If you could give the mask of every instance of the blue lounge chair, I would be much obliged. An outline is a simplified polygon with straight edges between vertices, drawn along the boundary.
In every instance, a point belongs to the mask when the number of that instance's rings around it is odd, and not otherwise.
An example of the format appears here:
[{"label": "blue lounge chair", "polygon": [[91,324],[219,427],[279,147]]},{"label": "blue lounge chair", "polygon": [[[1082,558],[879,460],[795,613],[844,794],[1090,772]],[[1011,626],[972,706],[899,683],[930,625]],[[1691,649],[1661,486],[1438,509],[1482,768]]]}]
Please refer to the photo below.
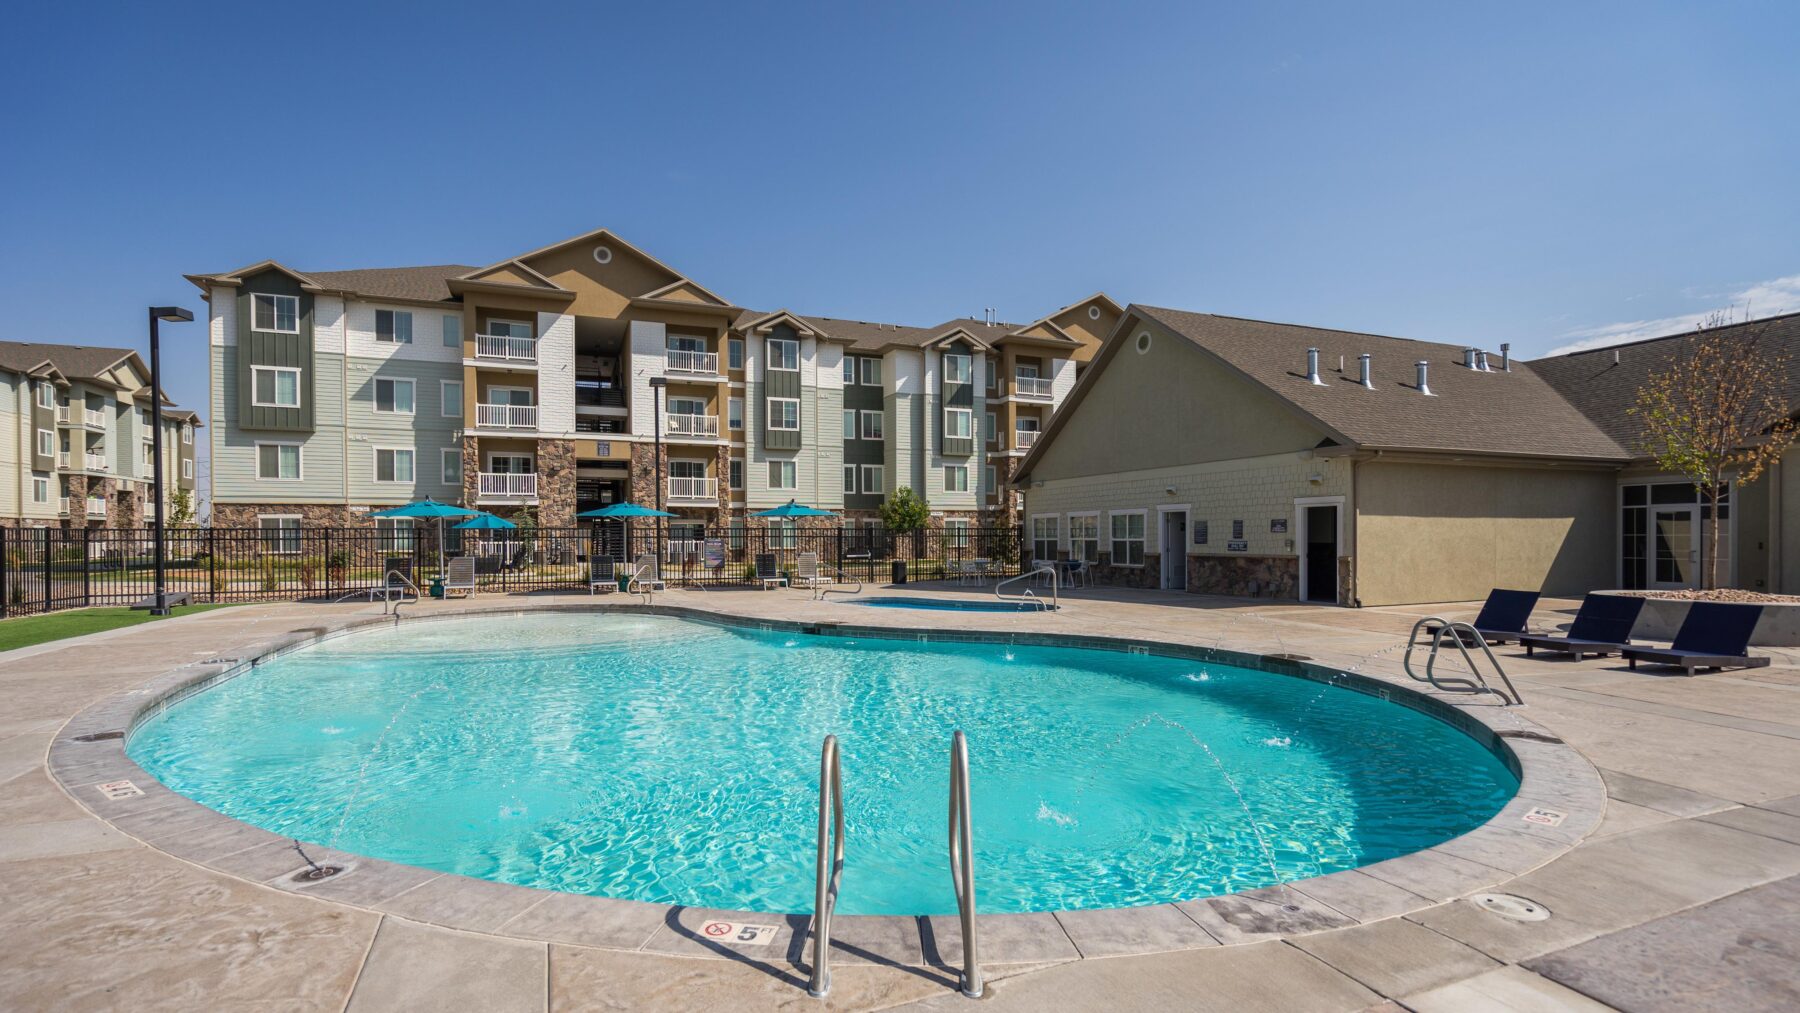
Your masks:
[{"label": "blue lounge chair", "polygon": [[1645,598],[1634,596],[1589,594],[1584,599],[1565,636],[1539,635],[1523,635],[1518,639],[1530,657],[1537,648],[1574,655],[1577,661],[1589,655],[1602,657],[1621,651],[1630,644],[1630,634],[1644,604]]},{"label": "blue lounge chair", "polygon": [[[1504,644],[1527,633],[1527,622],[1540,596],[1539,592],[1518,590],[1494,589],[1490,593],[1480,612],[1471,624],[1489,644]],[[1437,628],[1428,628],[1427,633],[1434,635]]]},{"label": "blue lounge chair", "polygon": [[1761,617],[1762,605],[1695,601],[1691,606],[1669,649],[1628,647],[1621,652],[1634,670],[1638,661],[1682,667],[1690,677],[1699,669],[1748,668],[1770,665],[1768,657],[1753,657],[1746,654],[1750,639]]}]

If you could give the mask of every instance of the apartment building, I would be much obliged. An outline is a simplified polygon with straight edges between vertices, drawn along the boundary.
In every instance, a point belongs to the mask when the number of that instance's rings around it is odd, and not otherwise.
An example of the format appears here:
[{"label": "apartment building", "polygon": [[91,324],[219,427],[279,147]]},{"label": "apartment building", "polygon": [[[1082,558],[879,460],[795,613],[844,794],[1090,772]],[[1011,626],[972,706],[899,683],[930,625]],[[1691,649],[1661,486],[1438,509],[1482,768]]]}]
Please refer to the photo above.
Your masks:
[{"label": "apartment building", "polygon": [[604,229],[489,264],[304,272],[270,259],[228,273],[188,275],[210,304],[212,500],[216,524],[274,526],[357,524],[371,509],[429,496],[507,515],[529,514],[545,526],[572,524],[577,513],[623,500],[662,505],[690,525],[727,526],[792,498],[868,524],[885,498],[904,485],[924,497],[938,523],[979,524],[1011,506],[1010,465],[1043,427],[1123,311],[1102,293],[1021,326],[966,319],[915,327],[752,310],[733,303]]},{"label": "apartment building", "polygon": [[[0,527],[139,528],[153,522],[153,448],[149,369],[136,353],[128,349],[0,341]],[[172,502],[176,489],[195,490],[195,442],[201,419],[191,411],[163,409],[165,498]]]}]

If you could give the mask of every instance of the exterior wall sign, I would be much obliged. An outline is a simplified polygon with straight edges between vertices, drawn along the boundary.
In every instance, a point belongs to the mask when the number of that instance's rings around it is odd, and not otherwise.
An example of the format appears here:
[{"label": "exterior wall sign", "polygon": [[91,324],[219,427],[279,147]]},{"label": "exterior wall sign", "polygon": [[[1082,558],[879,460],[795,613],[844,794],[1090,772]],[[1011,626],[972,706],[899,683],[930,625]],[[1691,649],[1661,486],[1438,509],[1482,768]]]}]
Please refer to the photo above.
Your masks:
[{"label": "exterior wall sign", "polygon": [[1289,523],[1287,518],[1275,518],[1270,520],[1270,533],[1283,534],[1288,533],[1288,527]]},{"label": "exterior wall sign", "polygon": [[610,441],[595,441],[595,450],[596,456],[605,457],[609,457],[613,454]]},{"label": "exterior wall sign", "polygon": [[1202,519],[1193,522],[1193,543],[1196,545],[1203,545],[1208,543],[1208,522]]},{"label": "exterior wall sign", "polygon": [[1239,540],[1233,540],[1227,542],[1227,551],[1232,552],[1247,552],[1248,546],[1247,541]]}]

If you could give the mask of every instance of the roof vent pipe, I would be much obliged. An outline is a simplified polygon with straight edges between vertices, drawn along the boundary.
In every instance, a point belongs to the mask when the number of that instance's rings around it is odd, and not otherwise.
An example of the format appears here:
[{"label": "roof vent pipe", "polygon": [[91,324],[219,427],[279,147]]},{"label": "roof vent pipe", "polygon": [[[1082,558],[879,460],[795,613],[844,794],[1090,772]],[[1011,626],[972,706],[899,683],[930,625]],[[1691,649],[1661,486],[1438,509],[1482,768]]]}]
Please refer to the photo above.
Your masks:
[{"label": "roof vent pipe", "polygon": [[1360,378],[1358,383],[1366,389],[1374,389],[1372,378],[1372,370],[1371,366],[1372,358],[1368,352],[1359,355]]},{"label": "roof vent pipe", "polygon": [[1502,370],[1509,372],[1511,371],[1510,358],[1510,343],[1500,343],[1501,366]]},{"label": "roof vent pipe", "polygon": [[1307,348],[1307,369],[1306,378],[1309,383],[1315,385],[1325,385],[1319,373],[1319,360],[1320,350],[1316,347]]},{"label": "roof vent pipe", "polygon": [[1489,363],[1488,352],[1484,350],[1480,350],[1477,354],[1478,369],[1485,372],[1492,371]]},{"label": "roof vent pipe", "polygon": [[1416,364],[1416,386],[1421,393],[1427,396],[1435,396],[1428,386],[1428,372],[1429,364],[1428,360],[1418,360]]},{"label": "roof vent pipe", "polygon": [[1478,369],[1477,358],[1478,349],[1473,346],[1468,346],[1463,351],[1463,367],[1473,370]]}]

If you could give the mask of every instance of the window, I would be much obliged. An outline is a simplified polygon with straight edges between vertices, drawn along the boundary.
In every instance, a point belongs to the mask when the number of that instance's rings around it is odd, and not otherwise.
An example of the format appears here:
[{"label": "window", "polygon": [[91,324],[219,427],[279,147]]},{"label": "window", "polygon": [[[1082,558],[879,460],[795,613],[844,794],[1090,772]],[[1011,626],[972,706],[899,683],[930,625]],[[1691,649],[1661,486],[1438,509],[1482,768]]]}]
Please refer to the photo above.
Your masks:
[{"label": "window", "polygon": [[741,432],[744,428],[744,399],[735,397],[728,399],[728,429]]},{"label": "window", "polygon": [[997,490],[997,474],[995,466],[989,464],[985,469],[985,480],[984,491],[989,495],[994,494]]},{"label": "window", "polygon": [[696,353],[706,353],[706,339],[698,336],[675,334],[667,334],[665,338],[665,348],[669,351]]},{"label": "window", "polygon": [[54,408],[55,400],[53,386],[46,382],[40,382],[36,385],[37,405],[46,408]]},{"label": "window", "polygon": [[767,402],[768,428],[772,430],[799,430],[799,399],[769,398]]},{"label": "window", "polygon": [[743,369],[744,347],[743,338],[730,338],[727,343],[728,353],[728,369],[739,370]]},{"label": "window", "polygon": [[440,385],[440,392],[441,396],[440,413],[441,417],[457,417],[461,415],[463,396],[463,381],[441,380]]},{"label": "window", "polygon": [[970,522],[965,519],[948,519],[944,521],[943,535],[944,547],[951,549],[967,549],[970,544]]},{"label": "window", "polygon": [[970,355],[950,353],[943,356],[944,383],[966,384],[971,382],[972,376],[972,360]]},{"label": "window", "polygon": [[846,355],[842,362],[842,381],[844,385],[851,385],[856,382],[858,357]]},{"label": "window", "polygon": [[991,366],[985,373],[985,387],[987,392],[991,394],[995,392],[997,388],[997,370]]},{"label": "window", "polygon": [[56,451],[55,435],[49,430],[39,429],[37,433],[37,451],[39,456],[50,457],[55,455]]},{"label": "window", "polygon": [[744,486],[744,460],[734,458],[729,461],[728,474],[728,487],[733,490],[742,490]]},{"label": "window", "polygon": [[873,357],[860,357],[861,385],[878,387],[882,385],[882,359]]},{"label": "window", "polygon": [[282,333],[298,333],[298,298],[290,295],[253,294],[253,330]]},{"label": "window", "polygon": [[270,516],[258,515],[258,526],[261,532],[262,547],[266,553],[297,555],[301,550],[301,523],[299,517],[290,515]]},{"label": "window", "polygon": [[774,489],[797,489],[796,464],[791,460],[774,460],[768,462],[769,488]]},{"label": "window", "polygon": [[1091,563],[1098,562],[1098,514],[1076,515],[1071,514],[1068,519],[1068,526],[1070,558]]},{"label": "window", "polygon": [[1114,513],[1110,515],[1111,533],[1111,563],[1116,566],[1142,566],[1144,561],[1145,513],[1138,512],[1128,514]]},{"label": "window", "polygon": [[193,427],[184,423],[181,427],[181,442],[185,445],[192,445],[193,441]]},{"label": "window", "polygon": [[300,388],[301,370],[295,367],[252,366],[253,396],[253,405],[259,407],[300,408]]},{"label": "window", "polygon": [[410,552],[414,546],[414,530],[411,518],[376,518],[378,537],[378,552]]},{"label": "window", "polygon": [[301,445],[296,443],[263,443],[257,445],[258,464],[257,477],[262,480],[298,480],[302,478]]},{"label": "window", "polygon": [[492,336],[519,338],[532,338],[532,326],[527,322],[498,319],[490,319],[487,324],[487,333]]},{"label": "window", "polygon": [[462,343],[461,334],[462,317],[455,315],[445,315],[441,317],[442,333],[442,342],[444,347],[460,347]]},{"label": "window", "polygon": [[997,438],[997,426],[995,413],[991,412],[984,412],[984,427],[983,434],[986,442],[991,443],[995,443]]},{"label": "window", "polygon": [[49,503],[49,481],[47,477],[33,477],[33,501],[42,504]]},{"label": "window", "polygon": [[1039,561],[1054,561],[1057,557],[1059,544],[1058,531],[1058,518],[1053,515],[1035,516],[1031,519],[1032,559]]},{"label": "window", "polygon": [[462,486],[462,453],[460,448],[446,448],[441,451],[441,484],[448,486]]},{"label": "window", "polygon": [[856,440],[858,431],[857,420],[857,410],[845,409],[843,413],[843,439],[848,440]]},{"label": "window", "polygon": [[971,438],[972,411],[968,409],[951,408],[945,410],[945,437],[952,439],[967,439]]},{"label": "window", "polygon": [[862,492],[866,495],[882,495],[884,491],[884,465],[861,465]]},{"label": "window", "polygon": [[844,477],[844,494],[853,495],[857,493],[857,479],[858,465],[845,465],[843,469]]},{"label": "window", "polygon": [[680,416],[704,416],[708,414],[707,402],[702,398],[671,396],[668,400],[668,414]]},{"label": "window", "polygon": [[968,488],[968,470],[966,465],[946,465],[944,469],[944,492],[965,492]]},{"label": "window", "polygon": [[863,439],[868,440],[880,441],[884,439],[884,412],[877,410],[862,410],[861,415],[861,434]]},{"label": "window", "polygon": [[770,530],[772,548],[792,550],[797,547],[797,522],[792,519],[777,519],[772,524]]},{"label": "window", "polygon": [[375,480],[379,482],[409,483],[414,481],[414,453],[413,449],[388,448],[375,448]]},{"label": "window", "polygon": [[412,343],[412,313],[407,311],[376,310],[376,338],[377,342],[402,343]]},{"label": "window", "polygon": [[194,476],[194,463],[192,459],[183,459],[181,463],[182,465],[182,479],[192,479]]},{"label": "window", "polygon": [[768,368],[772,370],[797,371],[799,367],[799,342],[792,339],[769,338],[767,342],[768,356]]},{"label": "window", "polygon": [[375,403],[374,410],[379,413],[414,414],[414,381],[409,379],[390,379],[376,378],[375,383]]},{"label": "window", "polygon": [[732,517],[728,527],[728,546],[738,551],[745,547],[747,523],[742,517]]}]

